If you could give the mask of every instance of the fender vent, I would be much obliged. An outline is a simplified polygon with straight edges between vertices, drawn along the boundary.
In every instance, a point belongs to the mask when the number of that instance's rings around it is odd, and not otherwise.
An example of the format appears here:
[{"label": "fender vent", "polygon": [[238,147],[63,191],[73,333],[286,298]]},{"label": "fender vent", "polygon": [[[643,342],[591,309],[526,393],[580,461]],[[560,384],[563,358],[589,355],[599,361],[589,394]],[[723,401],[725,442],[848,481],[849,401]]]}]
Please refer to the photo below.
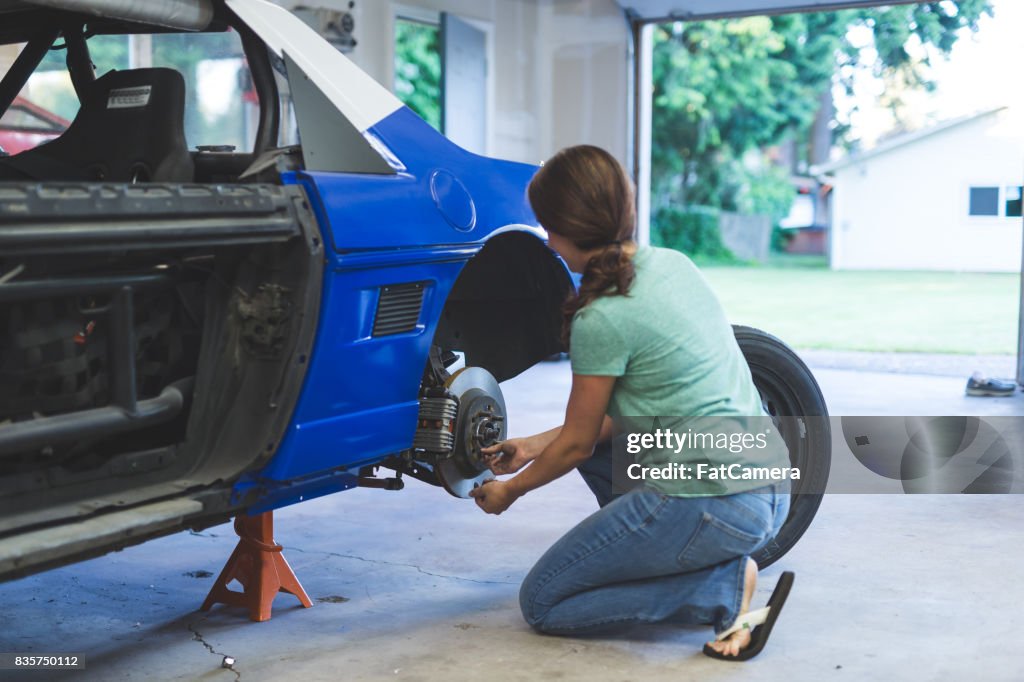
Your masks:
[{"label": "fender vent", "polygon": [[414,330],[419,319],[422,306],[424,291],[424,282],[406,284],[392,285],[381,287],[373,327],[372,336],[376,337],[407,332]]}]

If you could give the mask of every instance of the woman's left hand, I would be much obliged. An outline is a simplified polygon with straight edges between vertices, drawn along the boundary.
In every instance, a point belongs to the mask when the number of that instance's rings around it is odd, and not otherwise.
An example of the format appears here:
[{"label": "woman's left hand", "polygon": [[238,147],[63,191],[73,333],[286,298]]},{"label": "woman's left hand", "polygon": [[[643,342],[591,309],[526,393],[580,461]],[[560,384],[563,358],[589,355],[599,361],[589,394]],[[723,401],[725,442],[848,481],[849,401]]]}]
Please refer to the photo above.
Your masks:
[{"label": "woman's left hand", "polygon": [[491,479],[470,491],[470,496],[474,498],[478,506],[487,513],[499,515],[510,507],[518,498],[507,482]]}]

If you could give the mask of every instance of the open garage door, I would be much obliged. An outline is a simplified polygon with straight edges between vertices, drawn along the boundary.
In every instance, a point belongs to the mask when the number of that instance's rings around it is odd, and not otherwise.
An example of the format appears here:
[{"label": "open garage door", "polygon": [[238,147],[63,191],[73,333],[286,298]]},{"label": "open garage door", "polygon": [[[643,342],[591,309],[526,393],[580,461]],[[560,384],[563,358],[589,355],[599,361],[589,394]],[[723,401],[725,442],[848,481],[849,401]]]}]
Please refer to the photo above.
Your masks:
[{"label": "open garage door", "polygon": [[[633,172],[638,192],[638,239],[645,243],[649,237],[650,206],[651,102],[651,66],[652,50],[651,30],[653,24],[674,21],[699,20],[797,12],[823,11],[850,8],[905,4],[923,4],[923,0],[891,0],[887,2],[876,0],[615,0],[630,20],[634,50],[633,73],[632,145]],[[1022,254],[1021,272],[1022,280],[1019,297],[1017,367],[1016,375],[1017,383],[1024,387],[1024,254]]]},{"label": "open garage door", "polygon": [[[888,2],[876,0],[614,0],[625,12],[630,24],[633,49],[631,88],[633,103],[631,115],[630,155],[632,159],[632,171],[637,187],[638,218],[637,237],[641,244],[649,241],[650,212],[650,188],[652,73],[652,27],[657,23],[797,12],[836,10],[846,8],[902,4],[921,4],[923,0],[892,0]],[[1022,312],[1022,327],[1021,353],[1024,354],[1024,312]],[[1024,381],[1024,362],[1018,361],[1019,374]],[[1024,291],[1020,308],[1024,311]]]}]

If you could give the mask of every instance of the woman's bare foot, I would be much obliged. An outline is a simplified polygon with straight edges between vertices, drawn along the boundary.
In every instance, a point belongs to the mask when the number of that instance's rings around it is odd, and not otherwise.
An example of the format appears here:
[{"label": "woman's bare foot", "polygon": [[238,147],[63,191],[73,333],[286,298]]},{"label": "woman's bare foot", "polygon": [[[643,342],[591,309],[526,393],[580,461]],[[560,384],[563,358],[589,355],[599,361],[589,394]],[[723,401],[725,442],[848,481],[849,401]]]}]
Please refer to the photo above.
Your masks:
[{"label": "woman's bare foot", "polygon": [[[711,648],[723,655],[735,656],[751,643],[751,631],[745,628],[734,633],[721,641],[714,641],[707,643]],[[744,591],[738,616],[749,611],[751,599],[755,591],[758,571],[757,563],[748,557],[744,579]]]}]

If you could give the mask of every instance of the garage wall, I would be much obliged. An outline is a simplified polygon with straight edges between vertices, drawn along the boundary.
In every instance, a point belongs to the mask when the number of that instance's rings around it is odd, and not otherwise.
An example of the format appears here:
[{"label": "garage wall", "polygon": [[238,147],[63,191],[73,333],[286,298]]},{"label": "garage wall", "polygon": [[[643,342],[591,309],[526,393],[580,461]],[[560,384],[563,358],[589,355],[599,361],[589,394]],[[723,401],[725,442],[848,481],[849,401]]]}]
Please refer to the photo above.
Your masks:
[{"label": "garage wall", "polygon": [[[488,31],[490,59],[489,64],[487,151],[488,155],[536,164],[564,146],[588,142],[608,149],[629,169],[628,149],[629,117],[629,31],[621,10],[613,0],[401,0],[357,0],[354,12],[358,45],[348,56],[375,79],[389,87],[393,82],[393,19],[397,12],[423,13],[425,18],[443,11],[454,13]],[[348,0],[280,0],[283,6],[303,5],[347,9]]]},{"label": "garage wall", "polygon": [[540,141],[546,156],[564,146],[585,143],[601,146],[612,152],[627,169],[631,169],[632,159],[628,158],[629,110],[631,106],[629,90],[629,33],[626,21],[616,5],[611,2],[579,0],[575,2],[544,2],[544,24],[546,34],[540,47],[544,55],[541,88],[551,96],[546,100],[551,124],[549,135]]}]

